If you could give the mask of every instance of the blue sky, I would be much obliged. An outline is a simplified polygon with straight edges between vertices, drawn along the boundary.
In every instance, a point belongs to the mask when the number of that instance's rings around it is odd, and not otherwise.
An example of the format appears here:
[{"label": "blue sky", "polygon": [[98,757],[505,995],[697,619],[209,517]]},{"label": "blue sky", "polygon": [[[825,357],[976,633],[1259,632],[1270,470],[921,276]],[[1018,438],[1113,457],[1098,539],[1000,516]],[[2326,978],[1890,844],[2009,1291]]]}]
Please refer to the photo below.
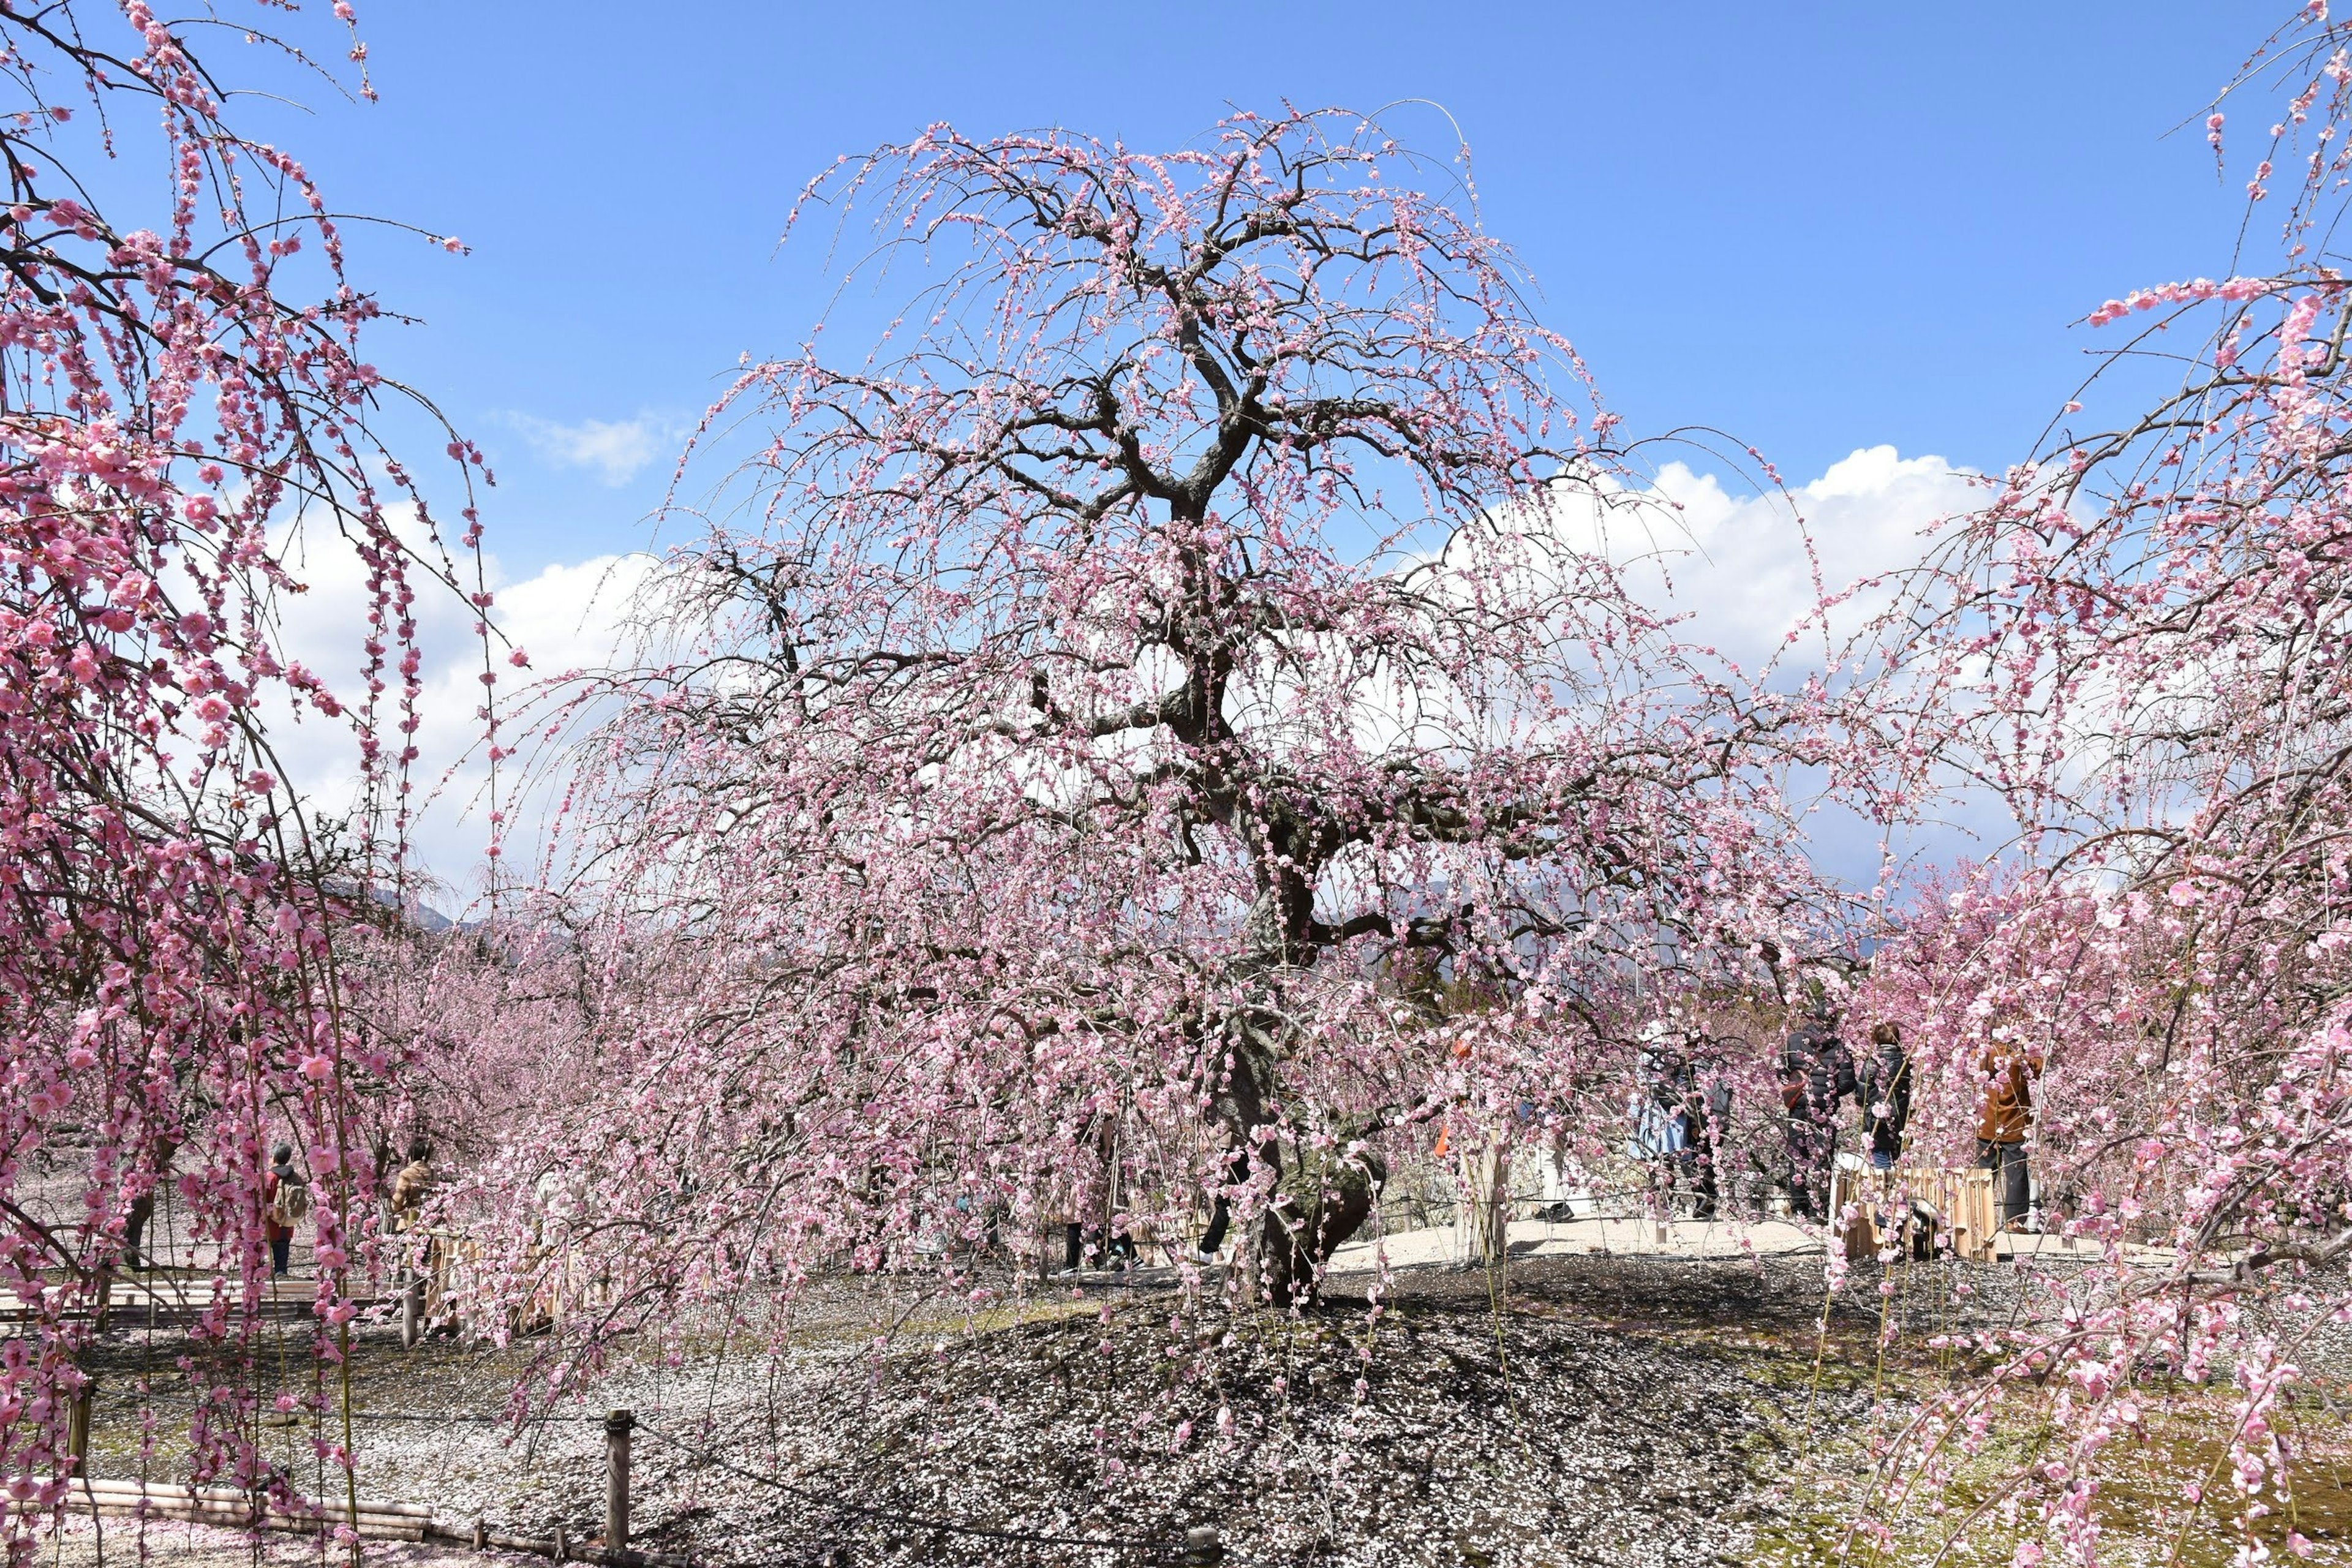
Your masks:
[{"label": "blue sky", "polygon": [[[978,135],[1057,124],[1151,149],[1181,145],[1233,107],[1438,105],[1383,114],[1391,132],[1443,154],[1457,124],[1472,147],[1484,220],[1536,275],[1538,314],[1574,339],[1633,435],[1709,425],[1762,450],[1791,484],[1832,585],[1915,559],[1919,527],[1973,500],[1960,469],[1996,469],[2026,455],[2102,336],[2069,322],[2136,285],[2230,271],[2245,171],[2218,179],[2200,124],[2209,98],[2290,9],[2273,3],[2093,5],[1455,4],[795,5],[679,0],[657,8],[580,0],[557,11],[501,0],[359,0],[381,103],[247,101],[243,123],[298,152],[337,206],[461,236],[472,253],[451,258],[412,235],[353,230],[353,275],[421,325],[381,331],[371,357],[422,389],[490,454],[500,480],[483,508],[505,583],[499,617],[544,672],[605,661],[642,551],[681,434],[749,353],[790,353],[828,304],[822,227],[776,247],[797,191],[831,161],[948,120]],[[1809,574],[1784,510],[1718,485],[1701,454],[1663,472],[1706,553],[1677,572],[1676,595],[1708,641],[1746,655],[1768,648],[1808,600]],[[436,771],[473,744],[478,654],[461,605],[422,605],[428,665],[426,758]],[[316,566],[298,650],[331,674],[347,662],[356,568]],[[476,772],[466,763],[420,831],[424,863],[452,876],[477,861],[485,826],[457,813]],[[845,305],[827,343],[846,354],[892,298]],[[1826,833],[1857,879],[1874,875],[1868,834]],[[2234,107],[2233,125],[2259,133],[2278,95],[2265,91]],[[436,488],[438,436],[399,442]]]},{"label": "blue sky", "polygon": [[[1874,444],[1982,468],[2020,456],[2080,372],[2088,332],[2067,322],[2129,286],[2225,268],[2241,200],[2218,182],[2199,128],[2174,132],[2288,7],[2272,4],[2004,5],[1458,4],[782,5],[680,0],[655,8],[584,0],[558,9],[480,0],[362,0],[380,104],[257,112],[323,180],[335,204],[458,234],[475,248],[462,259],[385,236],[357,247],[361,279],[425,325],[383,332],[375,357],[432,394],[497,459],[491,541],[511,574],[642,543],[677,426],[698,412],[741,353],[788,350],[824,306],[818,246],[774,247],[794,192],[831,159],[947,119],[979,133],[1057,123],[1153,147],[1180,143],[1234,105],[1442,103],[1471,142],[1487,228],[1514,244],[1540,283],[1542,315],[1575,340],[1636,432],[1707,423],[1759,447],[1795,480]],[[1425,148],[1442,145],[1446,122],[1430,111],[1394,117]]]}]

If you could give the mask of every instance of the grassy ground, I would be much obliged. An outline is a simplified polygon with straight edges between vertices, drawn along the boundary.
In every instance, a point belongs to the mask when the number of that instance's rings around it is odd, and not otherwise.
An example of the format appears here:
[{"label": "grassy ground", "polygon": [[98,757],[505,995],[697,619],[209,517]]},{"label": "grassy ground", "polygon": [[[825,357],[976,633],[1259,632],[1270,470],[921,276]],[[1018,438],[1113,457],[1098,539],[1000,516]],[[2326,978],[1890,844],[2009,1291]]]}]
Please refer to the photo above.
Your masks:
[{"label": "grassy ground", "polygon": [[[2034,1500],[2016,1484],[2020,1474],[2067,1458],[2065,1437],[2051,1420],[2051,1391],[2027,1385],[2009,1393],[1981,1449],[1934,1486],[1904,1477],[1890,1483],[1873,1458],[1927,1398],[1969,1373],[1933,1355],[1896,1351],[1883,1358],[1858,1342],[1845,1375],[1873,1391],[1868,1415],[1862,1423],[1790,1433],[1781,1516],[1757,1533],[1753,1561],[1775,1568],[1844,1561],[1877,1568],[1990,1568],[2011,1563],[2021,1542],[2040,1538]],[[2141,1421],[2103,1450],[2093,1515],[2101,1563],[2120,1568],[2223,1568],[2250,1542],[2275,1561],[2352,1563],[2352,1426],[2321,1393],[2309,1391],[2283,1406],[2274,1420],[2295,1460],[2290,1490],[2245,1495],[2231,1485],[2228,1439],[2237,1420],[2229,1387],[2153,1384],[2138,1390]],[[1883,1534],[1854,1525],[1863,1517],[1886,1527]],[[1866,1380],[1857,1365],[1864,1352],[1873,1352]],[[2242,1512],[2256,1500],[2263,1511],[2248,1520]]]}]

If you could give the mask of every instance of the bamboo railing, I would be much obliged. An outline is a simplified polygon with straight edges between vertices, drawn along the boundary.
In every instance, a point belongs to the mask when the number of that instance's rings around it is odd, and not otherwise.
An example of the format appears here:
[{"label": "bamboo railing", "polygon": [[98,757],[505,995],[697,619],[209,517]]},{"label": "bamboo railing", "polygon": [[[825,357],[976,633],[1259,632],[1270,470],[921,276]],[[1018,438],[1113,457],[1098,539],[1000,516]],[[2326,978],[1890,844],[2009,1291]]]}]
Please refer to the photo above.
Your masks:
[{"label": "bamboo railing", "polygon": [[1921,1225],[1931,1225],[1948,1237],[1951,1252],[1969,1261],[1990,1262],[1997,1259],[2000,1220],[1992,1171],[1978,1168],[1918,1167],[1887,1171],[1837,1169],[1832,1176],[1830,1205],[1832,1215],[1843,1215],[1849,1205],[1858,1207],[1854,1217],[1844,1224],[1843,1239],[1847,1258],[1857,1262],[1876,1255],[1892,1242],[1899,1247],[1908,1242]]}]

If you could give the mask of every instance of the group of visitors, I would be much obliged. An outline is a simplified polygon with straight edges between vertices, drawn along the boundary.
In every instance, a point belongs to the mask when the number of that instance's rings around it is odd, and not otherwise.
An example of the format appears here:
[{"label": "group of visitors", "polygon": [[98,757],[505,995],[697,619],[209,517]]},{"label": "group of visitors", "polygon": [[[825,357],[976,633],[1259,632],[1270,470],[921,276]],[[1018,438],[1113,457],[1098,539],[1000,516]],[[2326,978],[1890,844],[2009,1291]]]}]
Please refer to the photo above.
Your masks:
[{"label": "group of visitors", "polygon": [[[1791,1210],[1799,1218],[1829,1220],[1829,1183],[1838,1151],[1841,1104],[1850,1096],[1861,1106],[1861,1125],[1873,1170],[1892,1171],[1903,1156],[1912,1105],[1913,1066],[1897,1025],[1883,1021],[1872,1026],[1869,1051],[1858,1063],[1843,1037],[1842,1021],[1832,1009],[1817,1005],[1790,1031],[1784,1049],[1782,1083]],[[2011,1231],[2026,1228],[2032,1210],[2025,1148],[2032,1120],[2032,1084],[2043,1065],[2039,1053],[1997,1046],[1983,1052],[1977,1066],[1984,1079],[1979,1099],[1978,1165],[1993,1173],[2000,1224]]]},{"label": "group of visitors", "polygon": [[[264,1235],[270,1252],[272,1277],[285,1277],[290,1270],[292,1243],[298,1228],[309,1218],[313,1207],[310,1180],[295,1163],[293,1145],[279,1142],[261,1182]],[[388,1194],[388,1227],[396,1232],[411,1229],[417,1222],[436,1184],[430,1143],[420,1135],[408,1143],[405,1161],[394,1178]]]},{"label": "group of visitors", "polygon": [[[1859,1108],[1859,1135],[1871,1169],[1888,1173],[1905,1157],[1913,1101],[1914,1067],[1898,1026],[1883,1021],[1871,1027],[1867,1048],[1858,1055],[1844,1038],[1843,1021],[1832,1008],[1818,1003],[1802,1013],[1783,1040],[1780,1087],[1787,1186],[1792,1215],[1818,1223],[1830,1220],[1830,1189],[1846,1125],[1843,1110],[1850,1100]],[[1695,1217],[1711,1217],[1717,1208],[1721,1140],[1729,1123],[1733,1095],[1727,1076],[1698,1035],[1656,1022],[1645,1027],[1629,1114],[1629,1153],[1650,1169],[1662,1187],[1687,1186]],[[2025,1148],[2032,1120],[2032,1087],[2042,1060],[2032,1051],[1999,1046],[1983,1053],[1977,1149],[1979,1165],[1993,1173],[2001,1225],[2011,1230],[2024,1228],[2032,1209]]]},{"label": "group of visitors", "polygon": [[1633,1152],[1650,1163],[1665,1184],[1683,1180],[1691,1191],[1693,1217],[1713,1218],[1719,1202],[1720,1141],[1728,1125],[1733,1093],[1720,1063],[1702,1050],[1691,1037],[1663,1023],[1654,1023],[1645,1029],[1639,1068],[1641,1085],[1633,1100]]}]

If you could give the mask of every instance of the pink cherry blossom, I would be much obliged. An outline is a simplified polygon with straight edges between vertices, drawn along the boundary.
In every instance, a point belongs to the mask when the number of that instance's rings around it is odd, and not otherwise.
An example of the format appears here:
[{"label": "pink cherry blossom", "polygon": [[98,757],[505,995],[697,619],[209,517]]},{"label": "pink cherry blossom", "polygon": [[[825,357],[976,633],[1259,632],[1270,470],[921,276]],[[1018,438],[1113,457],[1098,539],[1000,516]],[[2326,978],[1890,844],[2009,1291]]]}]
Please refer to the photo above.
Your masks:
[{"label": "pink cherry blossom", "polygon": [[[195,50],[223,35],[159,19],[142,0],[0,12],[11,83],[48,122],[40,156],[7,160],[10,265],[0,289],[0,360],[10,393],[0,431],[0,1284],[35,1303],[0,1356],[0,1469],[11,1496],[44,1504],[0,1516],[0,1549],[16,1563],[61,1500],[66,1412],[102,1283],[158,1240],[148,1222],[163,1194],[177,1196],[182,1233],[218,1266],[216,1304],[194,1329],[197,1384],[241,1387],[236,1368],[257,1343],[269,1270],[261,1196],[268,1148],[280,1138],[332,1151],[313,1211],[327,1299],[355,1295],[383,1260],[351,1092],[381,1085],[356,1033],[334,947],[341,932],[378,919],[364,885],[400,886],[410,795],[379,733],[415,714],[414,607],[419,591],[479,590],[478,565],[441,548],[433,512],[351,412],[383,393],[354,352],[378,305],[343,275],[341,236],[297,162],[236,133]],[[299,590],[302,562],[346,549],[365,569],[362,701],[351,710],[274,655],[281,596]],[[344,715],[362,796],[340,846],[314,843],[261,725],[297,691],[321,716]],[[235,1399],[189,1428],[195,1471],[284,1485]],[[34,1200],[35,1159],[68,1107],[84,1140],[62,1167],[79,1184],[59,1208]],[[135,220],[142,177],[156,169],[164,180]],[[50,96],[99,103],[87,125]],[[276,55],[266,47],[230,71],[241,80]],[[311,1353],[340,1353],[323,1327]],[[395,530],[392,502],[418,521]]]}]

